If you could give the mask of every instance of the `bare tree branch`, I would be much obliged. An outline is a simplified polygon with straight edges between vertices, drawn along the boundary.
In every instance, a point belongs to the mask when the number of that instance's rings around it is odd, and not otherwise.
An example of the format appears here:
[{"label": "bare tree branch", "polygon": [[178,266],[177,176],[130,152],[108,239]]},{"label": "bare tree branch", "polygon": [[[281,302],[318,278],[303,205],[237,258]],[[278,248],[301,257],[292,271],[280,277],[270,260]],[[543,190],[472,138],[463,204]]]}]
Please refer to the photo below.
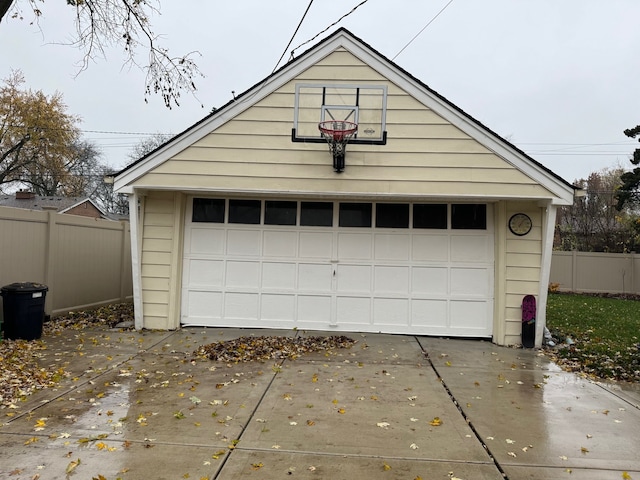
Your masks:
[{"label": "bare tree branch", "polygon": [[[118,46],[124,50],[124,66],[134,66],[146,72],[144,92],[145,101],[148,102],[150,96],[157,94],[161,96],[166,107],[178,106],[181,95],[186,92],[195,97],[196,87],[195,79],[203,77],[194,59],[201,54],[195,50],[184,55],[173,56],[160,43],[160,37],[154,33],[150,20],[152,16],[161,14],[159,0],[66,0],[67,5],[75,9],[75,39],[69,44],[82,51],[82,59],[79,64],[79,72],[86,70],[91,62],[99,58],[106,58],[106,48]],[[0,0],[0,21],[13,7],[17,12],[19,0]],[[45,0],[21,0],[28,3],[36,18],[42,15],[37,3]],[[138,61],[140,51],[147,49],[147,62]],[[22,18],[17,13],[13,16]]]}]

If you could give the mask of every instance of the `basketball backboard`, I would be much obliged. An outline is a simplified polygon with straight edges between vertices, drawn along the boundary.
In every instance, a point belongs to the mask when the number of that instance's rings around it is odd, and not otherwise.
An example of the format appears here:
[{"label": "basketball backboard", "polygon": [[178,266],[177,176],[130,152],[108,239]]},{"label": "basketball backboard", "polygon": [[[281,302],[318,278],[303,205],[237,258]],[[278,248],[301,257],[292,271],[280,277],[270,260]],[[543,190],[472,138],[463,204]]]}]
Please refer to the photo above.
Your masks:
[{"label": "basketball backboard", "polygon": [[294,124],[292,131],[292,142],[325,142],[320,133],[318,126],[319,122],[331,120],[352,122],[358,124],[358,131],[350,141],[349,144],[386,144],[386,117],[387,87],[375,85],[319,84],[302,83],[296,85],[295,94]]}]

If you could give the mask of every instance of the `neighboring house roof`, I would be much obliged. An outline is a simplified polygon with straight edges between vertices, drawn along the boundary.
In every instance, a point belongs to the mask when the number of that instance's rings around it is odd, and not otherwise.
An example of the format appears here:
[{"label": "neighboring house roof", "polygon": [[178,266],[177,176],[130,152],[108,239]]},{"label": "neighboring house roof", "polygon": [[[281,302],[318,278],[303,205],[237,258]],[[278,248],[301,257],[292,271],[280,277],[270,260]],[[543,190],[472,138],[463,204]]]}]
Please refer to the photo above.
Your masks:
[{"label": "neighboring house roof", "polygon": [[0,196],[0,206],[32,210],[54,210],[58,213],[70,213],[76,207],[80,206],[86,202],[95,208],[100,218],[109,218],[108,214],[102,210],[99,206],[88,197],[40,196],[26,192],[18,192],[15,194],[8,194]]},{"label": "neighboring house roof", "polygon": [[311,48],[212,113],[144,156],[115,174],[115,191],[130,193],[134,182],[185,148],[191,145],[252,106],[339,47],[346,49],[387,78],[396,83],[435,112],[491,150],[546,188],[559,198],[563,204],[572,204],[575,191],[580,189],[568,182],[484,125],[480,122],[344,28],[341,28]]}]

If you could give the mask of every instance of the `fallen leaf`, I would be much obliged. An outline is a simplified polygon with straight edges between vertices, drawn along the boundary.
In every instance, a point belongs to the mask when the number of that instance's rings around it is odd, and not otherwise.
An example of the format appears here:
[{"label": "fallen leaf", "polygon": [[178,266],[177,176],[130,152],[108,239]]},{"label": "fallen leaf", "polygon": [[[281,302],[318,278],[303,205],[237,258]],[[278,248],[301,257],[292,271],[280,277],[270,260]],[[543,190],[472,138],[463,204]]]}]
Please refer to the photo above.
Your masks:
[{"label": "fallen leaf", "polygon": [[410,446],[411,449],[415,450],[419,448],[417,444],[413,443]]},{"label": "fallen leaf", "polygon": [[252,463],[252,469],[257,470],[263,467],[265,465],[261,462],[257,463]]},{"label": "fallen leaf", "polygon": [[338,408],[338,413],[340,414],[344,414],[346,412],[344,408],[340,408],[339,410]]},{"label": "fallen leaf", "polygon": [[432,426],[441,426],[442,424],[442,422],[440,418],[438,417],[434,417],[432,421],[428,423]]},{"label": "fallen leaf", "polygon": [[625,471],[623,472],[622,473],[622,478],[625,480],[630,480],[633,478],[628,474],[629,473]]},{"label": "fallen leaf", "polygon": [[583,447],[581,447],[581,453],[585,454],[590,452],[589,451],[587,448]]},{"label": "fallen leaf", "polygon": [[517,454],[514,452],[508,452],[508,455],[513,457],[517,457]]},{"label": "fallen leaf", "polygon": [[392,469],[392,467],[386,463],[383,463],[382,469],[385,471],[388,471]]},{"label": "fallen leaf", "polygon": [[69,463],[65,470],[65,473],[68,475],[72,473],[81,463],[81,461],[78,457],[78,459]]},{"label": "fallen leaf", "polygon": [[376,425],[381,428],[387,429],[390,425],[388,422],[380,422],[376,424]]}]

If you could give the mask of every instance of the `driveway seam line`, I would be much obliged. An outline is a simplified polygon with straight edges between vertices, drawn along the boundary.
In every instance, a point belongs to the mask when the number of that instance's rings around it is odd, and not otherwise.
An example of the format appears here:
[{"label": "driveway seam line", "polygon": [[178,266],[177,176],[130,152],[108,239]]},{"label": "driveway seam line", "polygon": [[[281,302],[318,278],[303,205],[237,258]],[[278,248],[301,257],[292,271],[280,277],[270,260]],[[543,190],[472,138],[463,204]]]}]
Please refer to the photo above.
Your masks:
[{"label": "driveway seam line", "polygon": [[429,353],[420,341],[420,337],[414,337],[420,346],[425,357],[449,397],[483,448],[487,453],[489,457],[504,479],[509,480],[508,476],[496,458],[491,451],[488,445],[485,443],[468,416],[466,414],[440,374],[431,359]]},{"label": "driveway seam line", "polygon": [[[261,405],[265,397],[269,391],[280,371],[276,370],[273,374],[271,379],[267,385],[248,418],[246,422],[242,427],[237,439],[239,444],[242,438],[242,437],[254,418],[258,409]],[[235,450],[244,451],[251,451],[248,449],[235,448],[229,449],[229,453],[225,456],[219,466],[215,475],[212,480],[218,479],[224,467],[229,460]],[[280,369],[288,358],[283,358],[280,362],[274,362]],[[296,331],[294,338],[300,334]]]}]

